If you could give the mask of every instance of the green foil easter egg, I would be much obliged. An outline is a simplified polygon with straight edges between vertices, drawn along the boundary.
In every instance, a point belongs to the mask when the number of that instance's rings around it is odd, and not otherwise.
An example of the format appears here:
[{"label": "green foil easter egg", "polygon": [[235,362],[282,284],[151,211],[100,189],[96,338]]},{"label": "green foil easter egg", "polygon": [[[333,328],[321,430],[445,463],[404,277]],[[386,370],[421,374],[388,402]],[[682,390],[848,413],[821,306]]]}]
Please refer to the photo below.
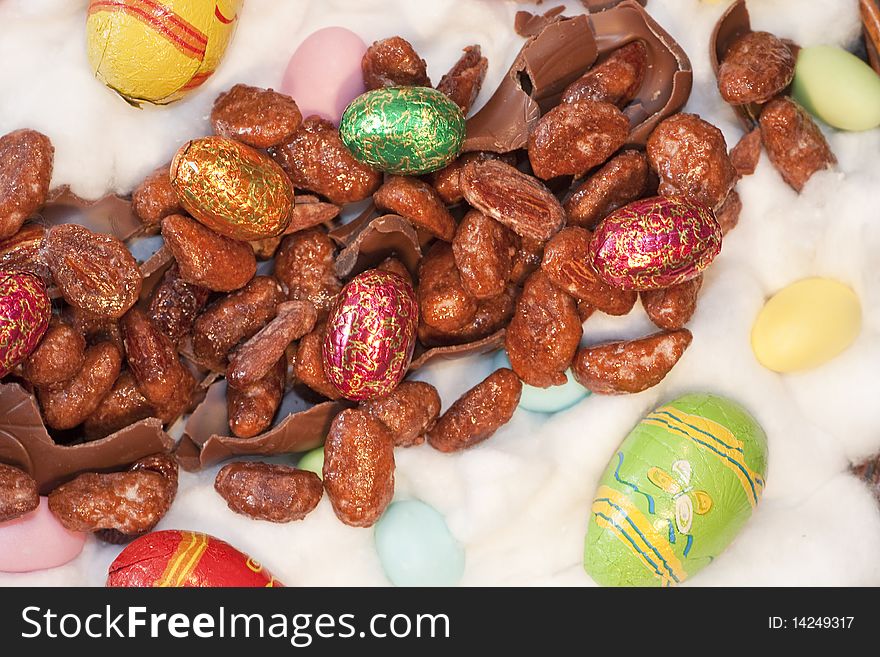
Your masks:
[{"label": "green foil easter egg", "polygon": [[346,109],[341,120],[339,130],[341,138],[356,159],[384,172],[405,175],[420,175],[443,168],[459,154],[465,134],[465,119],[459,107],[444,94],[428,87],[390,87],[369,91],[356,98]]},{"label": "green foil easter egg", "polygon": [[751,515],[762,495],[767,461],[767,442],[763,429],[745,409],[728,399],[703,393],[685,395],[648,414],[625,439],[602,476],[591,507],[584,554],[584,570],[602,586],[675,586],[705,567],[727,547]]}]

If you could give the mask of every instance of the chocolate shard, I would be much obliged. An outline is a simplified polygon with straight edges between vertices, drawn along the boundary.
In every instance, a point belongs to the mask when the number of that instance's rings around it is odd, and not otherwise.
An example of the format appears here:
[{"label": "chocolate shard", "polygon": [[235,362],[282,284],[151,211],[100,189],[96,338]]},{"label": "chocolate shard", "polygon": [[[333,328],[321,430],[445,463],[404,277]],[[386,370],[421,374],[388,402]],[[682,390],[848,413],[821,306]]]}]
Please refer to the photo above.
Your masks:
[{"label": "chocolate shard", "polygon": [[[159,273],[159,279],[166,269],[174,263],[174,257],[172,251],[164,244],[145,261],[140,266],[142,277],[145,281]],[[142,286],[141,299],[146,297]]]},{"label": "chocolate shard", "polygon": [[627,140],[627,146],[644,146],[651,133],[660,122],[679,111],[688,102],[693,82],[692,67],[688,56],[680,46],[648,13],[636,0],[625,0],[613,8],[591,15],[590,20],[595,34],[600,58],[632,41],[641,40],[646,46],[649,64],[645,79],[634,100],[623,110],[630,122],[631,130]]},{"label": "chocolate shard", "polygon": [[554,21],[526,42],[496,91],[483,108],[468,120],[463,152],[486,151],[503,153],[525,147],[530,133],[540,118],[542,111],[547,111],[555,105],[565,87],[584,73],[596,60],[598,52],[593,34],[586,16],[582,15],[570,19]]},{"label": "chocolate shard", "polygon": [[184,434],[175,454],[182,468],[192,471],[217,463],[233,456],[256,455],[266,456],[300,452],[312,449],[322,444],[336,415],[349,405],[343,402],[325,402],[313,405],[294,391],[287,392],[277,416],[283,418],[269,430],[253,438],[237,438],[229,435],[228,421],[226,407],[226,381],[220,381],[210,387],[204,400],[194,411],[186,423]]},{"label": "chocolate shard", "polygon": [[[597,12],[606,10],[614,7],[620,4],[622,0],[581,0],[581,4],[588,10],[592,12]],[[644,7],[648,0],[638,0],[639,4]]]},{"label": "chocolate shard", "polygon": [[130,201],[115,195],[108,195],[96,200],[85,200],[71,192],[67,185],[51,191],[47,202],[38,214],[38,220],[49,226],[70,223],[80,224],[93,232],[111,234],[123,241],[144,233],[144,226],[132,211]]},{"label": "chocolate shard", "polygon": [[321,201],[318,197],[311,195],[296,195],[291,221],[284,232],[285,235],[300,231],[320,224],[329,222],[339,215],[341,208],[334,204]]},{"label": "chocolate shard", "polygon": [[329,231],[328,234],[339,246],[344,247],[348,246],[355,237],[357,233],[363,229],[369,222],[369,221],[377,216],[378,210],[370,198],[363,210],[357,216]]},{"label": "chocolate shard", "polygon": [[552,8],[540,15],[521,10],[515,14],[514,29],[518,35],[526,38],[536,36],[545,28],[550,24],[563,18],[561,15],[565,8],[561,5]]},{"label": "chocolate shard", "polygon": [[650,62],[646,79],[633,102],[624,109],[632,127],[626,145],[643,146],[657,123],[681,109],[688,100],[692,86],[692,66],[684,51],[635,0],[625,0],[612,7],[596,13],[568,18],[555,17],[525,44],[497,90],[484,107],[468,121],[463,152],[478,151],[507,152],[525,147],[531,132],[542,114],[558,104],[562,91],[591,68],[597,59],[635,40],[644,41]]},{"label": "chocolate shard", "polygon": [[[711,35],[709,43],[709,55],[712,68],[717,79],[721,63],[730,47],[737,38],[752,31],[749,14],[745,0],[736,0],[722,15],[716,24]],[[757,119],[760,113],[761,106],[757,104],[749,104],[747,105],[731,106],[747,133],[759,125]]]},{"label": "chocolate shard", "polygon": [[420,344],[417,348],[410,366],[410,371],[417,370],[434,360],[449,360],[486,353],[497,350],[503,346],[507,329],[500,330],[482,339],[463,344],[442,346],[425,349]]},{"label": "chocolate shard", "polygon": [[336,231],[331,232],[331,236],[345,247],[338,255],[335,264],[336,275],[343,278],[376,265],[389,256],[394,255],[407,267],[411,274],[415,274],[421,259],[420,236],[409,221],[397,215],[389,214],[374,218],[361,218],[354,220],[360,223],[351,230],[351,223],[343,227],[348,229],[344,234]]},{"label": "chocolate shard", "polygon": [[57,486],[84,472],[104,472],[124,469],[137,460],[153,454],[171,452],[175,442],[163,431],[161,422],[154,418],[142,420],[99,440],[71,445],[58,445],[50,437],[42,420],[36,399],[17,384],[0,384],[0,461],[23,469],[36,480],[42,494],[47,494]]}]

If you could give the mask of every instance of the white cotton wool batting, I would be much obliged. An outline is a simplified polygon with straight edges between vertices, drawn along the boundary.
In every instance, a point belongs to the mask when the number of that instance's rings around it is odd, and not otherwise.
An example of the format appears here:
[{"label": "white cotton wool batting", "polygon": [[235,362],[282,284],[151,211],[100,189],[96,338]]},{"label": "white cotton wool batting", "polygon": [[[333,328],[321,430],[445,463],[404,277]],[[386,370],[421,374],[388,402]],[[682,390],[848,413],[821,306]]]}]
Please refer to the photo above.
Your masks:
[{"label": "white cotton wool batting", "polygon": [[[418,497],[445,514],[451,531],[467,547],[463,585],[591,585],[580,564],[591,497],[606,463],[638,420],[656,405],[690,391],[716,392],[738,400],[756,416],[769,436],[769,468],[764,499],[732,547],[686,585],[880,585],[880,514],[867,488],[848,473],[849,463],[880,451],[880,406],[877,402],[877,365],[880,361],[880,218],[880,130],[849,135],[825,130],[840,162],[836,170],[815,175],[799,197],[785,185],[764,154],[755,174],[738,185],[744,206],[739,226],[725,239],[722,253],[707,274],[696,314],[690,325],[695,341],[662,384],[637,396],[591,397],[552,417],[518,411],[511,422],[485,443],[460,454],[444,455],[426,446],[397,450],[396,498]],[[286,63],[299,42],[320,26],[345,25],[368,41],[399,34],[410,40],[428,64],[435,83],[458,57],[463,46],[479,42],[490,63],[479,105],[486,101],[523,42],[512,32],[513,15],[523,4],[493,0],[297,0],[247,0],[236,35],[218,72],[195,94],[167,108],[132,109],[91,77],[85,54],[85,0],[7,0],[0,4],[0,89],[0,133],[27,126],[48,133],[57,149],[53,185],[67,184],[84,197],[130,192],[151,169],[169,160],[182,142],[210,131],[207,119],[215,95],[237,82],[279,87]],[[199,474],[182,473],[178,499],[158,528],[183,528],[213,533],[257,558],[287,585],[387,585],[373,546],[373,530],[345,527],[335,517],[326,497],[304,521],[283,525],[254,521],[232,513],[212,488],[217,466]],[[749,346],[750,327],[765,298],[796,279],[814,275],[834,277],[854,287],[863,302],[864,328],[856,344],[839,358],[812,372],[781,377],[759,366]],[[719,98],[707,56],[710,31],[727,3],[692,0],[649,0],[648,9],[688,52],[694,65],[695,89],[687,109],[720,126],[732,148],[742,133],[733,113]],[[859,35],[856,3],[850,0],[749,0],[754,25],[807,46],[822,43],[848,45]],[[0,585],[103,585],[108,566],[120,549],[90,540],[80,558],[56,570],[16,575],[0,574]],[[491,371],[491,356],[433,364],[417,376],[437,385],[445,406]],[[611,318],[597,313],[585,324],[584,343],[636,337],[655,331],[638,304],[629,317]],[[580,11],[580,2],[568,1],[569,12]]]}]

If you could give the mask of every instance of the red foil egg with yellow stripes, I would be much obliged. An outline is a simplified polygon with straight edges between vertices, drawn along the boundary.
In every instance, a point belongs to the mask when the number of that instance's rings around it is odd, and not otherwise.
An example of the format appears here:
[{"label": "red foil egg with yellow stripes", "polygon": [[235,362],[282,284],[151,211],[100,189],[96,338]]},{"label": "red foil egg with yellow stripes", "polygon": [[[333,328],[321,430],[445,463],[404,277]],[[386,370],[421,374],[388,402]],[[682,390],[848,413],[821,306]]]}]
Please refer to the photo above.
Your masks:
[{"label": "red foil egg with yellow stripes", "polygon": [[418,323],[418,306],[415,294],[409,283],[397,274],[379,270],[369,270],[357,276],[344,286],[330,310],[323,347],[323,359],[326,376],[345,398],[355,401],[377,398],[390,393],[403,378],[410,364],[414,348]]},{"label": "red foil egg with yellow stripes", "polygon": [[283,587],[281,583],[257,562],[222,540],[206,534],[191,531],[166,530],[149,533],[135,540],[120,553],[110,566],[106,587]]},{"label": "red foil egg with yellow stripes", "polygon": [[86,25],[89,63],[96,77],[130,103],[136,105],[141,103],[166,104],[177,100],[206,81],[218,66],[237,25],[242,0],[90,0]]},{"label": "red foil egg with yellow stripes", "polygon": [[694,278],[708,267],[721,250],[722,235],[721,228],[710,208],[692,199],[658,196],[633,202],[608,215],[596,228],[590,243],[590,263],[601,278],[610,285],[619,289],[641,291],[664,289]]},{"label": "red foil egg with yellow stripes", "polygon": [[51,303],[44,284],[38,277],[28,273],[18,273],[0,272],[0,377],[5,376],[30,355],[38,345],[48,327],[51,314]]}]

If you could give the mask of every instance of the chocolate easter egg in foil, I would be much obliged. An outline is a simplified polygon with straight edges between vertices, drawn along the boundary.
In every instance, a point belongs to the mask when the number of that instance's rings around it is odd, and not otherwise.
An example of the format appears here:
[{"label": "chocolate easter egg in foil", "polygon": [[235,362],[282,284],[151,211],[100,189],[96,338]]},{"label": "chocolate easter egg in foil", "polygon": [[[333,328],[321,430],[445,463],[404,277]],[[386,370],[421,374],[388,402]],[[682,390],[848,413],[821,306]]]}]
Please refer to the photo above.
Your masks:
[{"label": "chocolate easter egg in foil", "polygon": [[384,396],[396,387],[406,373],[412,357],[418,323],[418,306],[413,288],[399,275],[381,270],[369,270],[353,278],[340,292],[329,314],[323,349],[324,368],[329,379],[345,398],[356,401]]},{"label": "chocolate easter egg in foil", "polygon": [[0,272],[0,377],[4,376],[19,364],[36,348],[48,327],[51,311],[51,303],[43,283],[38,277],[28,273],[18,273]]},{"label": "chocolate easter egg in foil", "polygon": [[207,80],[218,66],[235,29],[243,0],[115,0],[90,0],[86,25],[89,63],[97,78],[135,106],[143,102],[165,104],[175,101]]},{"label": "chocolate easter egg in foil", "polygon": [[461,149],[465,133],[465,120],[460,108],[443,93],[427,87],[390,87],[369,91],[356,98],[343,113],[339,129],[342,140],[355,158],[375,168],[389,173],[405,175],[419,175],[443,168],[457,156]]},{"label": "chocolate easter egg in foil", "polygon": [[689,199],[658,196],[633,202],[617,210],[604,219],[595,230],[590,245],[590,261],[596,271],[605,282],[619,289],[644,291],[667,288],[694,278],[709,266],[720,251],[722,236],[721,229],[712,211],[701,203]]},{"label": "chocolate easter egg in foil", "polygon": [[752,514],[762,495],[767,462],[767,439],[760,425],[743,407],[726,398],[697,392],[679,398],[645,416],[618,448],[601,479],[591,505],[584,554],[584,569],[598,584],[606,586],[676,586],[706,566],[728,546]]},{"label": "chocolate easter egg in foil", "polygon": [[257,240],[278,236],[284,232],[291,220],[294,203],[294,191],[289,179],[279,165],[266,155],[241,143],[223,137],[213,136],[190,141],[177,152],[170,167],[171,184],[184,208],[196,219],[216,232],[231,238],[241,240]]},{"label": "chocolate easter egg in foil", "polygon": [[203,533],[175,530],[154,531],[140,537],[127,546],[110,565],[106,587],[279,587],[283,586],[260,564],[224,541]]}]

